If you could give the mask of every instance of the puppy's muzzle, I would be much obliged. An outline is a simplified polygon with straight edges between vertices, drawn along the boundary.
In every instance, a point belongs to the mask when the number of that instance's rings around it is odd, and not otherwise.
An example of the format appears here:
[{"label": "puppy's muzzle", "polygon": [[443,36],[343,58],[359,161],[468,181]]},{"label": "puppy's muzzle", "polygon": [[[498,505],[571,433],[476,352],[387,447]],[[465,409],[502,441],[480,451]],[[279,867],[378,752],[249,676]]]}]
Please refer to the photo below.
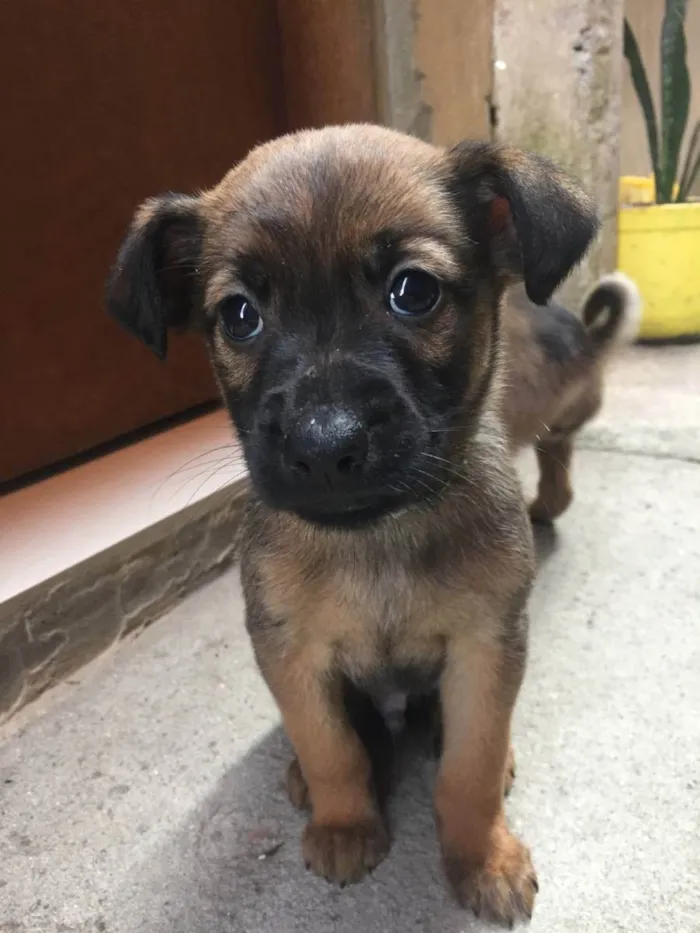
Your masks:
[{"label": "puppy's muzzle", "polygon": [[369,520],[399,505],[411,493],[403,475],[415,454],[425,444],[426,434],[416,413],[392,381],[360,367],[336,370],[334,381],[326,375],[321,379],[293,381],[283,388],[275,388],[265,397],[249,442],[251,477],[260,495],[272,507],[294,512],[312,521],[327,523]]},{"label": "puppy's muzzle", "polygon": [[350,492],[364,481],[369,447],[368,433],[361,418],[349,407],[337,405],[327,405],[306,409],[290,427],[284,442],[284,464],[299,483],[311,488],[316,487],[320,491]]}]

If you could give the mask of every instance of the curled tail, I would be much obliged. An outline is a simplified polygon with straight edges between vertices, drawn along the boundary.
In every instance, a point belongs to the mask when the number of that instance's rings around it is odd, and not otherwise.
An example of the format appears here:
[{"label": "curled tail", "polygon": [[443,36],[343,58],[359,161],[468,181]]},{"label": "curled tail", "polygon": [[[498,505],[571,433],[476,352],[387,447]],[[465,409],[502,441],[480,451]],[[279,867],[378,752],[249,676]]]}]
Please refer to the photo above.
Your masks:
[{"label": "curled tail", "polygon": [[618,271],[601,278],[585,299],[582,312],[582,319],[590,338],[598,350],[605,350],[616,344],[633,342],[638,335],[641,321],[642,307],[642,299],[638,288],[634,281],[622,272]]}]

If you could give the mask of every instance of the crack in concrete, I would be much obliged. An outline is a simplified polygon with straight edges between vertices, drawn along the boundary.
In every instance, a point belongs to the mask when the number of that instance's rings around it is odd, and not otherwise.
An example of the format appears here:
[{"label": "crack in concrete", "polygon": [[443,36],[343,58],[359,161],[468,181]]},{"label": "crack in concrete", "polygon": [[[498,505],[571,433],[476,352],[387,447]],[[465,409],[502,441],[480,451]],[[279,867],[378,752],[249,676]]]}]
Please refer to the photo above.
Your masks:
[{"label": "crack in concrete", "polygon": [[648,459],[670,461],[690,464],[700,466],[700,456],[696,456],[689,454],[679,454],[633,448],[620,447],[586,443],[579,441],[575,447],[579,450],[586,450],[592,452],[597,452],[615,454],[626,456],[635,456]]}]

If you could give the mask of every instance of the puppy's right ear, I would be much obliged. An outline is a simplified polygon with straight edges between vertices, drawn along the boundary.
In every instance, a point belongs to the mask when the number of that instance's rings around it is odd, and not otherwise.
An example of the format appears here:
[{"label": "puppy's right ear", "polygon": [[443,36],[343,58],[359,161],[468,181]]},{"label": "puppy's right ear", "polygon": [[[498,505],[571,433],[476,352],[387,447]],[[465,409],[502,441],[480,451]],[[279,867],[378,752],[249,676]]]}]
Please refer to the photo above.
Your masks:
[{"label": "puppy's right ear", "polygon": [[198,198],[169,194],[146,201],[138,210],[118,254],[116,262],[107,283],[106,300],[108,312],[129,331],[140,339],[163,360],[167,355],[167,329],[185,327],[190,323],[197,298],[202,233]]},{"label": "puppy's right ear", "polygon": [[454,166],[457,194],[461,208],[472,221],[472,236],[477,242],[488,243],[493,262],[524,280],[528,296],[535,304],[543,305],[585,254],[597,231],[599,222],[595,205],[574,179],[547,159],[506,146],[487,142],[462,142],[448,151]]}]

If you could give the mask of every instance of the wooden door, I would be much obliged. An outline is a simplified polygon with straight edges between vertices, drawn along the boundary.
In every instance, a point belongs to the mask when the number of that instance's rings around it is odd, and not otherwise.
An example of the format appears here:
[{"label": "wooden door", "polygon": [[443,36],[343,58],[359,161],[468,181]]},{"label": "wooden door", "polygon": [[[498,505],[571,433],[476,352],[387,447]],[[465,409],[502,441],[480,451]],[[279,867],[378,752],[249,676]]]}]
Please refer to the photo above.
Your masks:
[{"label": "wooden door", "polygon": [[201,347],[194,338],[175,338],[165,366],[106,316],[103,306],[104,281],[133,209],[142,198],[167,190],[191,191],[212,184],[253,145],[285,130],[275,0],[121,0],[113,4],[90,0],[27,0],[2,4],[0,11],[0,81],[3,87],[2,130],[3,232],[0,256],[0,482],[27,474],[213,398],[216,392]]}]

